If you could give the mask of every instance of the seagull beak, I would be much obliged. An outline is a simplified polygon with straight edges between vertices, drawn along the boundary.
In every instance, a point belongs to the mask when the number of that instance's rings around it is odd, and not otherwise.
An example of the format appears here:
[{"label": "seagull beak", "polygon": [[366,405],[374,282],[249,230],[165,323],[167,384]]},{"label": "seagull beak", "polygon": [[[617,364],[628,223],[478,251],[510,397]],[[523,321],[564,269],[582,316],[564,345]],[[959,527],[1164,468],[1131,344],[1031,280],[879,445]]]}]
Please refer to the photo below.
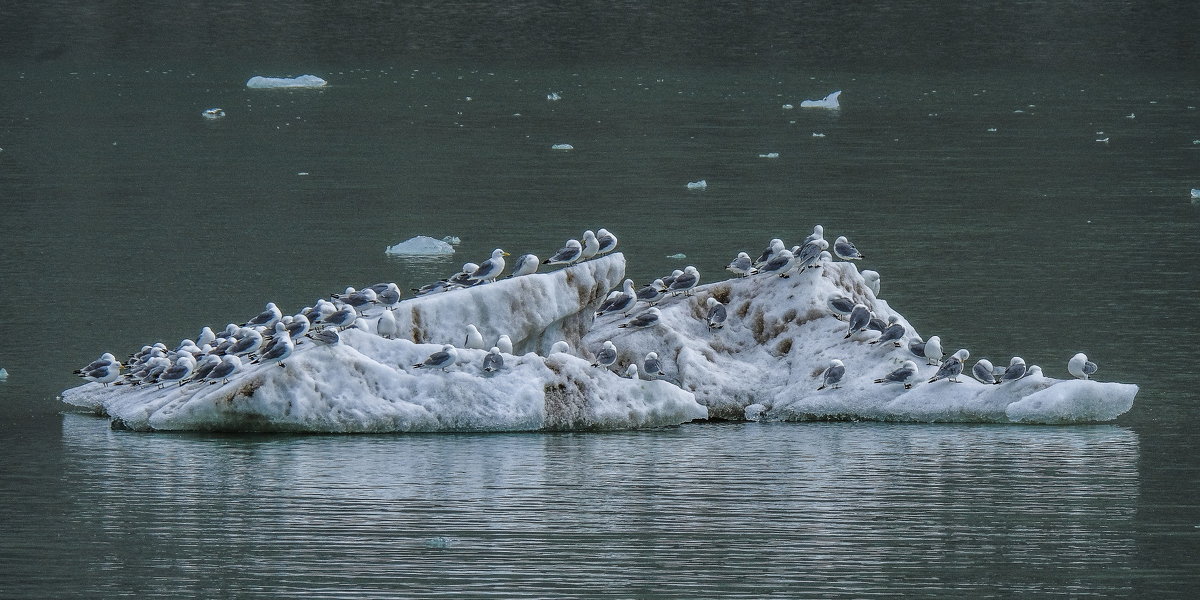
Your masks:
[{"label": "seagull beak", "polygon": [[511,254],[507,252],[502,252],[502,255],[505,256],[510,256]]}]

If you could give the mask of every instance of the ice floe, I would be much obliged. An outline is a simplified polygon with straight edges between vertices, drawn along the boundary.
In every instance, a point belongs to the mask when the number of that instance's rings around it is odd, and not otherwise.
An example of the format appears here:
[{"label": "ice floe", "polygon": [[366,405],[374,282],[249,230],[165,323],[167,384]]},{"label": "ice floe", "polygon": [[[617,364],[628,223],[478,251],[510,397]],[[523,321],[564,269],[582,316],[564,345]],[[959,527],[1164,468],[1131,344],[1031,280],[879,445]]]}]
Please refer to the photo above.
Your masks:
[{"label": "ice floe", "polygon": [[449,255],[455,252],[450,242],[444,239],[440,240],[427,236],[419,235],[385,249],[385,253],[393,255]]},{"label": "ice floe", "polygon": [[202,111],[202,117],[206,119],[213,120],[223,118],[227,115],[224,110],[220,108],[209,108]]},{"label": "ice floe", "polygon": [[692,182],[688,182],[686,186],[688,190],[703,190],[707,188],[707,181],[702,179],[702,180]]},{"label": "ice floe", "polygon": [[[371,432],[426,431],[543,431],[634,428],[676,425],[699,419],[914,421],[918,422],[1067,423],[1110,421],[1132,408],[1137,385],[1047,378],[1036,365],[1020,376],[985,384],[989,374],[935,378],[940,356],[940,337],[925,339],[878,294],[874,274],[865,279],[853,262],[835,262],[827,253],[809,266],[706,283],[694,265],[652,283],[659,291],[636,299],[625,310],[597,311],[614,288],[633,289],[622,253],[611,253],[545,273],[534,273],[399,301],[364,302],[339,323],[331,303],[310,309],[314,331],[287,341],[288,324],[310,316],[269,309],[266,318],[279,341],[247,351],[233,364],[178,355],[202,353],[190,339],[171,352],[162,344],[144,347],[142,361],[152,372],[138,374],[139,386],[98,376],[61,394],[64,402],[111,418],[114,426],[140,430]],[[377,295],[393,286],[382,284],[336,296]],[[224,337],[206,328],[198,338],[206,348]],[[841,304],[867,324],[847,328]],[[887,343],[872,344],[888,331]],[[961,363],[967,349],[954,353]],[[230,324],[229,332],[249,329]]]},{"label": "ice floe", "polygon": [[7,370],[4,368],[0,368],[0,381],[5,381],[7,380],[9,375]]},{"label": "ice floe", "polygon": [[328,82],[320,77],[308,74],[290,78],[282,78],[259,76],[251,77],[245,84],[247,88],[256,89],[303,88],[318,88],[326,86]]},{"label": "ice floe", "polygon": [[805,100],[800,103],[801,108],[812,108],[835,109],[840,109],[839,97],[842,91],[840,90],[831,93],[822,99],[818,100]]},{"label": "ice floe", "polygon": [[570,144],[566,143],[558,143],[560,144],[555,144],[551,146],[551,150],[566,151],[573,150],[574,146]]}]

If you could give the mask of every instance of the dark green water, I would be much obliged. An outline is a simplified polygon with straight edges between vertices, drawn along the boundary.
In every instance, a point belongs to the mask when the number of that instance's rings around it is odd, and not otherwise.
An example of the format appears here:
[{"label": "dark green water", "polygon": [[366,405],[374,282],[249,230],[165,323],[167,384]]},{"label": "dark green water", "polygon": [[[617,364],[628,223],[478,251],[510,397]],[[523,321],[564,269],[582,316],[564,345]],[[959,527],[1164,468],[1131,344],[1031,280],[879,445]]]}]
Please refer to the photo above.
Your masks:
[{"label": "dark green water", "polygon": [[[1196,436],[1200,214],[1187,196],[1200,182],[1200,100],[1191,3],[1151,10],[1114,3],[1030,3],[1013,9],[942,11],[905,3],[807,11],[770,3],[696,11],[617,4],[415,7],[335,10],[308,4],[114,9],[51,3],[0,7],[0,207],[0,363],[11,375],[0,387],[0,519],[7,524],[0,550],[0,595],[15,597],[678,597],[835,597],[928,596],[1185,597],[1200,581],[1200,467]],[[817,224],[853,239],[882,277],[882,295],[923,333],[993,359],[1019,354],[1059,378],[1077,350],[1100,362],[1102,379],[1141,385],[1134,408],[1113,424],[1079,427],[705,424],[660,431],[597,435],[220,437],[113,432],[104,420],[64,413],[56,393],[79,382],[69,372],[108,350],[120,354],[250,317],[270,300],[291,311],[333,291],[387,279],[412,288],[484,259],[493,247],[546,255],[590,227],[616,231],[637,282],[695,263],[709,282],[738,251],[757,252],[774,236],[793,244]],[[417,234],[463,238],[454,258],[420,262],[389,259],[382,249]],[[331,81],[322,91],[254,91],[243,87],[249,76],[311,73]],[[782,108],[844,89],[838,112]],[[215,105],[229,116],[210,123],[199,112]]]}]

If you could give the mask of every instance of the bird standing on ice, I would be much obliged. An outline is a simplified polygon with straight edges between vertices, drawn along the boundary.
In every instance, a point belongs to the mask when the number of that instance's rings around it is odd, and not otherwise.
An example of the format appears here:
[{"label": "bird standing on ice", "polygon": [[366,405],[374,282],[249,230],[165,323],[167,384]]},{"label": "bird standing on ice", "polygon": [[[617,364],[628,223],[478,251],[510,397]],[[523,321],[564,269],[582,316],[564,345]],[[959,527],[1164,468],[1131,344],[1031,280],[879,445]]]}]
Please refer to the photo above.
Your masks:
[{"label": "bird standing on ice", "polygon": [[874,380],[874,382],[883,384],[898,383],[903,384],[905,390],[910,389],[917,379],[918,372],[918,368],[915,362],[911,360],[906,360],[901,366],[884,377],[879,379]]},{"label": "bird standing on ice", "polygon": [[603,344],[602,349],[597,353],[595,362],[591,366],[598,367],[602,367],[607,368],[612,366],[617,361],[617,351],[614,344],[607,339]]},{"label": "bird standing on ice", "polygon": [[579,260],[582,252],[582,246],[578,240],[571,239],[566,242],[565,246],[561,248],[552,256],[542,262],[542,264],[555,265],[569,265]]},{"label": "bird standing on ice", "polygon": [[661,317],[661,311],[656,307],[651,307],[644,312],[637,315],[628,322],[620,324],[618,328],[625,328],[627,327],[636,329],[647,328],[652,326],[658,323]]},{"label": "bird standing on ice", "polygon": [[748,254],[744,252],[740,252],[736,258],[727,265],[726,270],[734,274],[739,277],[745,277],[749,275],[753,267],[752,262]]},{"label": "bird standing on ice", "polygon": [[492,347],[487,355],[485,355],[483,362],[483,369],[485,372],[492,373],[504,367],[504,360],[498,347]]},{"label": "bird standing on ice", "polygon": [[973,377],[982,383],[987,384],[998,384],[995,374],[995,369],[991,362],[985,358],[978,360],[973,367],[971,372]]},{"label": "bird standing on ice", "polygon": [[845,260],[860,260],[866,257],[844,236],[839,236],[836,240],[833,246],[833,254],[839,258]]},{"label": "bird standing on ice", "polygon": [[447,368],[456,362],[457,354],[454,346],[447,344],[442,347],[442,350],[433,353],[422,362],[412,365],[416,368],[441,369],[445,372]]},{"label": "bird standing on ice", "polygon": [[670,284],[669,291],[675,294],[682,292],[685,296],[691,294],[691,290],[699,283],[699,274],[697,269],[693,266],[686,266],[682,274],[677,277]]},{"label": "bird standing on ice", "polygon": [[655,352],[650,352],[645,357],[643,365],[643,372],[648,376],[653,378],[662,376],[665,374],[662,370],[661,366],[661,362],[657,353]]},{"label": "bird standing on ice", "polygon": [[969,356],[969,352],[965,349],[960,349],[942,363],[933,377],[927,381],[931,383],[944,378],[953,383],[959,383],[957,377],[962,373],[965,361]]},{"label": "bird standing on ice", "polygon": [[1000,383],[1018,380],[1025,376],[1027,372],[1027,367],[1025,361],[1020,357],[1011,357],[1009,365],[1000,377]]},{"label": "bird standing on ice", "polygon": [[464,347],[470,349],[476,349],[481,350],[485,348],[482,334],[474,324],[468,324],[466,328],[467,331],[464,343]]},{"label": "bird standing on ice", "polygon": [[597,231],[596,235],[599,246],[595,255],[602,255],[612,251],[615,249],[618,243],[618,238],[606,229],[601,228]]},{"label": "bird standing on ice", "polygon": [[540,263],[539,259],[536,255],[530,254],[523,254],[517,258],[514,262],[512,273],[508,276],[511,278],[532,274],[536,272]]},{"label": "bird standing on ice", "polygon": [[1079,379],[1087,379],[1098,370],[1098,366],[1094,363],[1088,360],[1086,355],[1082,353],[1077,353],[1068,361],[1068,372],[1073,376]]},{"label": "bird standing on ice", "polygon": [[726,306],[714,297],[709,297],[706,301],[708,308],[707,320],[710,329],[722,328],[727,318],[727,310]]},{"label": "bird standing on ice", "polygon": [[505,261],[503,257],[510,254],[499,248],[493,250],[490,258],[483,262],[468,278],[469,281],[479,283],[486,283],[494,281],[500,274],[505,267]]},{"label": "bird standing on ice", "polygon": [[581,253],[580,254],[579,260],[587,260],[595,256],[599,249],[599,242],[595,234],[590,230],[586,230],[583,236]]},{"label": "bird standing on ice", "polygon": [[826,389],[828,387],[833,389],[837,388],[845,373],[845,368],[843,362],[837,359],[832,359],[829,366],[822,374],[823,384],[817,388],[818,391]]}]

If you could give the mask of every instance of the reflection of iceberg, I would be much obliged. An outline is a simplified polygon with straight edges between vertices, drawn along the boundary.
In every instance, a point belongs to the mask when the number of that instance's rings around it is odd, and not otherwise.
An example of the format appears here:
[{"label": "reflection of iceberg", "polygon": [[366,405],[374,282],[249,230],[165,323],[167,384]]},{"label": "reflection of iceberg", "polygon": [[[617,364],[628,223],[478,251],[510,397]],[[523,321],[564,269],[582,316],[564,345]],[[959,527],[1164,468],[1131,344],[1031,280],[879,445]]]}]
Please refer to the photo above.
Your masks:
[{"label": "reflection of iceberg", "polygon": [[448,239],[439,240],[428,236],[417,236],[387,248],[385,252],[392,255],[419,255],[423,256],[434,255],[444,255],[453,254],[455,251]]},{"label": "reflection of iceberg", "polygon": [[815,108],[836,109],[840,108],[840,106],[838,98],[842,92],[840,90],[832,93],[820,100],[803,100],[800,105],[803,108]]},{"label": "reflection of iceberg", "polygon": [[327,86],[327,81],[319,77],[312,75],[302,75],[292,78],[275,78],[271,77],[255,76],[249,79],[246,83],[246,88],[259,89],[294,88],[317,88]]}]

